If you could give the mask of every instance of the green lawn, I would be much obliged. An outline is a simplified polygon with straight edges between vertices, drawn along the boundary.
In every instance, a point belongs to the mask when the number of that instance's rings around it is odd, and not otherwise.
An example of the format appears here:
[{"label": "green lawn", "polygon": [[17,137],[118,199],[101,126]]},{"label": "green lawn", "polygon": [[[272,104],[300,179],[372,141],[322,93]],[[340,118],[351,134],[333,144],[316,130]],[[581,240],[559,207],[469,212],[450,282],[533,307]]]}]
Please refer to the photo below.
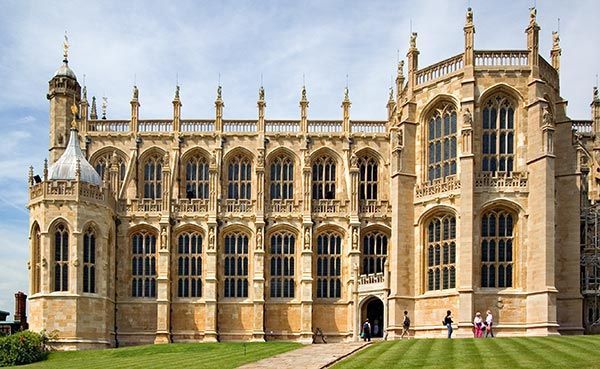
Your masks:
[{"label": "green lawn", "polygon": [[220,369],[235,368],[243,364],[252,362],[301,347],[301,344],[285,342],[271,342],[267,343],[183,343],[163,345],[150,345],[113,349],[64,352],[51,352],[47,360],[23,367],[40,368],[126,368],[170,368],[175,369],[186,368]]},{"label": "green lawn", "polygon": [[376,343],[334,366],[333,369],[367,368],[371,369],[386,368],[508,368],[600,368],[600,336],[577,336],[573,337],[512,338],[478,339],[415,339],[400,341],[391,341]]}]

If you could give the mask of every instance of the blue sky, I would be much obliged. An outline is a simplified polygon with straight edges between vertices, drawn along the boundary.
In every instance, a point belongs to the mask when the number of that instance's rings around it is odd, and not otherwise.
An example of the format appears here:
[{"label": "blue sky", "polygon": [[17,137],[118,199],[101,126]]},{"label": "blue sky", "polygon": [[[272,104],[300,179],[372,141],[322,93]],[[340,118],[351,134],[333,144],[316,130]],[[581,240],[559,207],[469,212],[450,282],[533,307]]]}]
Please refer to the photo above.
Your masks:
[{"label": "blue sky", "polygon": [[[420,67],[425,66],[462,52],[464,14],[469,1],[458,0],[384,1],[175,1],[34,1],[0,0],[0,122],[4,130],[0,138],[0,310],[14,311],[13,293],[19,290],[27,291],[28,225],[26,175],[30,164],[39,172],[48,147],[48,119],[47,82],[61,63],[63,33],[68,30],[70,44],[70,63],[81,84],[85,73],[89,95],[108,96],[108,118],[128,118],[131,89],[135,79],[140,90],[141,118],[168,118],[172,116],[172,100],[177,77],[181,86],[182,114],[183,118],[210,118],[214,116],[214,97],[220,73],[225,105],[224,118],[256,118],[256,99],[262,73],[267,99],[267,118],[299,118],[298,100],[304,74],[310,103],[309,117],[327,119],[341,118],[340,106],[347,75],[352,103],[351,118],[356,119],[385,119],[388,89],[396,68],[398,49],[401,57],[406,54],[411,20],[413,30],[419,33]],[[600,33],[597,28],[600,11],[600,2],[593,0],[537,0],[538,22],[541,27],[541,54],[548,60],[552,32],[560,21],[561,45],[563,49],[561,76],[562,95],[569,101],[568,113],[574,119],[589,119],[592,87],[600,70]],[[510,1],[471,0],[475,15],[475,49],[526,49],[525,29],[533,0]]]}]

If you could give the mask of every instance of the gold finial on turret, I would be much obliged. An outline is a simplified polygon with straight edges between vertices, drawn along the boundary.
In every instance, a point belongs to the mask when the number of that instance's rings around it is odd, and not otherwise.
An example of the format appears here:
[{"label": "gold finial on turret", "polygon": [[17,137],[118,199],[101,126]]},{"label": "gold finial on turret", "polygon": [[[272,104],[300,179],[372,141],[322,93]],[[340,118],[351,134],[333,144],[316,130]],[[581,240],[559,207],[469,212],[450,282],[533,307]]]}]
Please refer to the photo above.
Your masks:
[{"label": "gold finial on turret", "polygon": [[71,123],[71,127],[72,129],[76,129],[77,127],[77,120],[78,108],[75,102],[75,100],[73,100],[73,104],[71,106],[71,111],[73,115],[73,118]]},{"label": "gold finial on turret", "polygon": [[69,43],[67,33],[67,31],[65,31],[63,45],[63,50],[64,62],[67,63],[68,61],[68,55]]}]

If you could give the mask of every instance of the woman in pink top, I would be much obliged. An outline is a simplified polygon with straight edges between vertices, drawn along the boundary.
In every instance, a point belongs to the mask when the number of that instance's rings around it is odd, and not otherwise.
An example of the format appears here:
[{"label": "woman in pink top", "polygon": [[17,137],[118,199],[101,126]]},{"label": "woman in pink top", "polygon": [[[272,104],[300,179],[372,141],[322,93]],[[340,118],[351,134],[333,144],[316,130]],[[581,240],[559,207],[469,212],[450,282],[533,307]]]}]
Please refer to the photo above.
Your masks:
[{"label": "woman in pink top", "polygon": [[483,326],[483,320],[480,312],[477,312],[473,322],[474,328],[475,337],[478,338],[482,338]]}]

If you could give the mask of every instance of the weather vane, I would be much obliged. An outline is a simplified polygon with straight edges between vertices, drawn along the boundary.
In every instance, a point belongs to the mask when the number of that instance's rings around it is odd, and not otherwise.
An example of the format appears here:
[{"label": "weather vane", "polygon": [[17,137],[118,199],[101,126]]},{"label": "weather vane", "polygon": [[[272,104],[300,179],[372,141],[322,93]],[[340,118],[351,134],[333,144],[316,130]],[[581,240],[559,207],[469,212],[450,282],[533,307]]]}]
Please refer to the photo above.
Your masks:
[{"label": "weather vane", "polygon": [[68,55],[69,43],[67,33],[65,30],[63,45],[63,52],[64,60],[67,61],[68,59]]}]

